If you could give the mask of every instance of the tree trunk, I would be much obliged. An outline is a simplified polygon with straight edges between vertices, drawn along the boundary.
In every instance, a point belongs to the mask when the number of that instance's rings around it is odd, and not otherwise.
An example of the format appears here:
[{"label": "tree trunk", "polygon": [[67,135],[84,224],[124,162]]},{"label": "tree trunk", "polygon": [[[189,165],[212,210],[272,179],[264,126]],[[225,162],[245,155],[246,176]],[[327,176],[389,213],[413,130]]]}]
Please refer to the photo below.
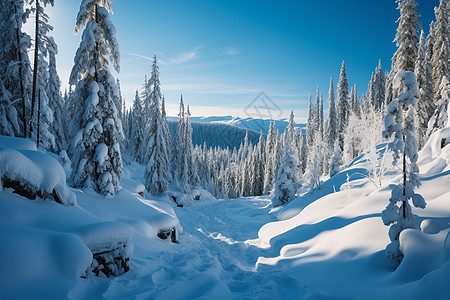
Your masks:
[{"label": "tree trunk", "polygon": [[37,118],[37,148],[39,148],[40,138],[40,118],[41,112],[40,114],[41,104],[41,96],[40,91],[39,89],[38,101]]},{"label": "tree trunk", "polygon": [[406,169],[406,160],[405,141],[405,137],[403,134],[403,144],[404,142],[403,151],[403,200],[403,218],[406,219],[406,182],[407,178]]},{"label": "tree trunk", "polygon": [[37,82],[37,71],[39,47],[38,41],[39,39],[39,0],[36,0],[36,7],[35,28],[35,43],[34,60],[33,81],[32,97],[31,110],[31,124],[29,134],[30,139],[31,137],[31,132],[32,134],[34,123],[33,125],[34,120],[35,106],[36,102]]},{"label": "tree trunk", "polygon": [[[18,53],[18,58],[20,63],[19,74],[19,85],[22,101],[22,120],[24,128],[24,132],[23,137],[26,138],[27,136],[27,130],[26,109],[26,104],[24,88],[23,79],[23,69],[24,69],[22,57],[21,49],[20,35],[19,28],[17,25],[16,32],[17,45]],[[14,5],[15,14],[17,15],[17,7]]]}]

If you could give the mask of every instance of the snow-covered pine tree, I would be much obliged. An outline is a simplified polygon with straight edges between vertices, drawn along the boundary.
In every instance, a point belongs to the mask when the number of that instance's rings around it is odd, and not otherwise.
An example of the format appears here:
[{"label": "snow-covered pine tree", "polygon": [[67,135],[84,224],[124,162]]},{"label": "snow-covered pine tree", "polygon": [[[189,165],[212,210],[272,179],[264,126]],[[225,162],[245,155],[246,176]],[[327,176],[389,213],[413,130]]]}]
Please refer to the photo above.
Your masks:
[{"label": "snow-covered pine tree", "polygon": [[[171,160],[171,159],[172,137],[169,129],[167,119],[165,105],[165,97],[163,96],[162,100],[161,109],[163,125],[162,132],[163,130],[164,140],[166,144],[165,149],[166,149],[166,153],[165,155],[167,158],[168,163],[170,164]],[[170,172],[168,173],[169,179],[170,182],[171,180],[171,174]],[[170,165],[169,166],[169,170],[170,170]]]},{"label": "snow-covered pine tree", "polygon": [[438,90],[440,94],[440,99],[436,105],[436,109],[429,121],[428,124],[427,136],[430,136],[434,132],[447,126],[448,118],[448,106],[450,99],[450,84],[446,76],[444,76]]},{"label": "snow-covered pine tree", "polygon": [[65,104],[61,94],[61,82],[56,70],[56,56],[58,49],[53,37],[49,37],[48,51],[49,57],[49,77],[46,88],[47,95],[49,100],[48,104],[53,113],[53,121],[50,126],[49,131],[54,136],[56,149],[50,149],[59,154],[62,150],[67,150],[67,138],[65,128],[65,113],[64,108]]},{"label": "snow-covered pine tree", "polygon": [[150,90],[148,97],[144,101],[144,110],[146,122],[144,145],[144,162],[146,165],[145,176],[145,185],[147,190],[153,195],[157,195],[166,191],[168,185],[170,161],[167,155],[168,152],[166,148],[167,144],[166,138],[163,130],[164,124],[161,109],[162,93],[161,95],[159,76],[159,69],[157,65],[156,54],[153,59],[151,77],[148,83]]},{"label": "snow-covered pine tree", "polygon": [[31,72],[28,52],[31,47],[31,37],[22,30],[22,26],[27,20],[30,13],[30,9],[24,10],[25,1],[21,0],[4,0],[0,2],[0,27],[2,31],[0,38],[0,79],[4,88],[3,96],[0,100],[5,111],[5,125],[0,125],[0,132],[10,135],[28,137],[28,128],[29,102],[31,91]]},{"label": "snow-covered pine tree", "polygon": [[[55,142],[55,138],[49,129],[53,121],[53,112],[49,106],[49,100],[46,87],[49,80],[49,75],[48,62],[45,60],[48,55],[48,48],[54,46],[49,44],[55,41],[50,40],[48,34],[54,28],[48,24],[48,16],[44,11],[44,7],[48,4],[53,5],[54,0],[31,0],[30,5],[36,4],[33,10],[35,13],[34,66],[33,71],[33,81],[31,103],[31,116],[30,137],[34,140],[36,140],[37,146],[49,151],[57,151],[57,147]],[[42,2],[43,6],[39,3]]]},{"label": "snow-covered pine tree", "polygon": [[76,187],[89,187],[106,196],[112,196],[119,190],[122,173],[122,158],[120,150],[120,141],[123,136],[121,121],[118,117],[116,103],[119,95],[115,80],[110,72],[108,60],[104,55],[109,55],[114,68],[119,72],[119,63],[120,57],[119,48],[116,37],[116,31],[111,21],[109,14],[113,9],[112,0],[84,0],[81,4],[77,17],[75,33],[77,33],[84,27],[81,43],[76,53],[69,83],[76,86],[74,97],[74,107],[75,115],[73,125],[74,138],[71,144],[74,154],[72,159],[73,167],[71,178],[72,185]]},{"label": "snow-covered pine tree", "polygon": [[265,160],[265,141],[263,133],[261,131],[259,141],[255,148],[254,157],[254,167],[255,171],[254,176],[254,195],[259,196],[263,194],[264,190],[264,180],[265,172],[264,167],[266,163]]},{"label": "snow-covered pine tree", "polygon": [[435,22],[430,29],[430,42],[432,46],[430,50],[432,70],[432,74],[434,97],[434,102],[436,107],[441,99],[441,92],[440,88],[444,76],[450,79],[450,18],[450,0],[441,0],[439,6],[435,10],[436,21]]},{"label": "snow-covered pine tree", "polygon": [[350,100],[351,110],[355,115],[359,117],[361,114],[361,110],[359,98],[356,84],[352,87],[350,94]]},{"label": "snow-covered pine tree", "polygon": [[381,60],[381,58],[377,67],[375,71],[373,85],[373,90],[372,103],[376,110],[378,111],[382,111],[384,106],[385,100],[385,95],[386,83],[385,74],[382,69]]},{"label": "snow-covered pine tree", "polygon": [[314,121],[316,118],[314,111],[314,109],[312,103],[312,95],[310,94],[309,98],[308,115],[307,122],[307,126],[306,139],[308,147],[312,146],[315,133],[315,126]]},{"label": "snow-covered pine tree", "polygon": [[135,99],[133,103],[133,108],[131,112],[130,125],[129,146],[129,150],[133,158],[140,164],[144,164],[144,154],[142,145],[144,144],[145,132],[145,127],[144,115],[141,100],[139,96],[138,91],[136,89]]},{"label": "snow-covered pine tree", "polygon": [[275,181],[275,187],[274,194],[272,200],[272,204],[274,207],[286,204],[294,198],[298,188],[297,173],[297,163],[295,153],[293,148],[295,147],[292,142],[289,138],[289,134],[285,134],[284,154],[281,160],[281,165],[278,171]]},{"label": "snow-covered pine tree", "polygon": [[[180,99],[179,112],[178,116],[179,116],[178,124],[173,146],[172,151],[172,164],[173,180],[179,184],[179,180],[180,180],[184,171],[184,150],[183,148],[185,144],[184,139],[185,138],[184,133],[186,132],[185,127],[185,109],[183,100],[183,96],[181,95]],[[203,151],[207,154],[206,144],[205,143]],[[204,161],[207,162],[207,158],[204,158]]]},{"label": "snow-covered pine tree", "polygon": [[[417,33],[417,29],[422,25],[418,20],[420,16],[416,9],[418,5],[415,0],[395,0],[398,5],[397,9],[400,11],[400,16],[397,21],[398,25],[397,32],[395,38],[397,49],[393,56],[390,76],[392,80],[400,70],[410,71],[414,71],[418,48],[419,41]],[[392,98],[396,98],[399,92],[393,88]]]},{"label": "snow-covered pine tree", "polygon": [[275,169],[275,158],[274,156],[276,148],[276,141],[277,135],[275,127],[275,122],[271,120],[268,132],[267,137],[265,148],[265,163],[264,186],[264,194],[269,194],[273,187],[273,182],[275,175],[274,171]]},{"label": "snow-covered pine tree", "polygon": [[118,88],[118,90],[119,96],[117,100],[116,98],[116,108],[117,106],[118,115],[121,120],[123,120],[123,115],[122,108],[123,98],[122,96],[120,84],[120,81],[117,77],[116,82],[116,84]]},{"label": "snow-covered pine tree", "polygon": [[419,86],[419,97],[417,113],[415,120],[415,125],[417,130],[418,144],[420,150],[427,140],[427,134],[428,122],[431,118],[435,110],[435,105],[433,101],[433,93],[432,76],[431,65],[426,56],[426,43],[424,31],[422,30],[421,32],[417,58],[415,68],[415,73],[417,77],[417,81]]},{"label": "snow-covered pine tree", "polygon": [[403,178],[402,183],[398,184],[392,191],[388,206],[382,213],[382,218],[384,225],[391,226],[389,230],[389,235],[391,242],[386,249],[386,253],[389,258],[399,264],[403,257],[399,247],[399,235],[404,229],[411,228],[418,228],[416,217],[412,212],[409,202],[411,198],[414,207],[425,208],[426,204],[424,199],[421,195],[414,193],[414,188],[420,186],[420,180],[418,174],[419,170],[417,165],[418,153],[414,122],[414,116],[415,110],[419,96],[419,92],[416,77],[413,72],[400,70],[394,79],[394,89],[403,91],[399,96],[388,105],[385,120],[385,130],[382,135],[386,138],[394,137],[393,141],[390,145],[394,153],[394,166],[402,158],[403,168],[402,166]]},{"label": "snow-covered pine tree", "polygon": [[324,135],[324,115],[323,98],[323,93],[321,93],[319,107],[319,131],[321,139],[323,139]]},{"label": "snow-covered pine tree", "polygon": [[[185,152],[184,157],[185,155],[185,168],[183,178],[183,184],[186,192],[188,191],[198,183],[198,178],[196,170],[193,161],[193,151],[192,136],[193,130],[191,124],[190,118],[191,114],[190,111],[190,107],[188,104],[185,116],[186,119],[184,128],[185,130],[184,146]],[[166,142],[169,137],[165,134]],[[167,156],[171,153],[167,152],[166,154]],[[219,172],[217,175],[220,176]]]},{"label": "snow-covered pine tree", "polygon": [[349,99],[349,90],[348,92],[349,87],[347,77],[345,65],[345,61],[343,61],[341,67],[339,79],[337,87],[337,103],[336,107],[337,113],[337,129],[339,145],[342,151],[344,146],[344,132],[348,122],[348,118],[350,110]]},{"label": "snow-covered pine tree", "polygon": [[324,165],[323,160],[325,158],[324,143],[320,136],[319,137],[319,132],[317,132],[314,141],[313,146],[308,149],[308,157],[307,166],[305,174],[305,178],[309,181],[309,185],[312,189],[317,187],[320,188],[320,183],[321,183],[320,179],[323,173],[323,169]]},{"label": "snow-covered pine tree", "polygon": [[334,79],[330,78],[329,96],[328,100],[329,104],[329,108],[327,122],[326,134],[329,147],[331,149],[333,148],[337,139],[337,122],[334,91],[333,80]]},{"label": "snow-covered pine tree", "polygon": [[17,118],[17,112],[14,106],[11,105],[12,96],[10,92],[5,88],[1,79],[0,80],[0,135],[14,136],[20,132],[20,129]]},{"label": "snow-covered pine tree", "polygon": [[343,163],[344,165],[342,152],[338,144],[336,142],[336,146],[334,147],[334,151],[331,157],[330,166],[329,176],[332,177],[341,171],[341,170]]}]

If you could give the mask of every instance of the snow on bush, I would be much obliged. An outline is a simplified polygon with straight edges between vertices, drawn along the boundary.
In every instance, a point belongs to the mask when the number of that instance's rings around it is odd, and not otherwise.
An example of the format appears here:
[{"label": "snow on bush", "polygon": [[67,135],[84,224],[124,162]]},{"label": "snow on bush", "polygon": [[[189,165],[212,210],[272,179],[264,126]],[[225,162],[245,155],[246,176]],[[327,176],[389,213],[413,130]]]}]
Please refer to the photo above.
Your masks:
[{"label": "snow on bush", "polygon": [[[63,169],[59,162],[44,153],[36,151],[29,143],[17,138],[13,138],[0,136],[0,144],[5,146],[0,147],[0,189],[11,188],[17,193],[33,199],[37,196],[47,199],[53,198],[55,201],[65,205],[74,205],[76,202],[75,194],[66,186],[66,177]],[[17,148],[13,141],[17,140]],[[30,150],[22,150],[24,149],[32,149]]]}]

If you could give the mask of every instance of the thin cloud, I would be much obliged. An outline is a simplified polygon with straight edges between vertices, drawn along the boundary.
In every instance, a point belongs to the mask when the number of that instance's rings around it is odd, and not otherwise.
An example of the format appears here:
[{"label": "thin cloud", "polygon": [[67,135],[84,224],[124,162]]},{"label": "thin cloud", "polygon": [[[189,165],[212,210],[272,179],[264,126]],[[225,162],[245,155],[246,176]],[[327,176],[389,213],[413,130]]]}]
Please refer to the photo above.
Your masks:
[{"label": "thin cloud", "polygon": [[192,50],[181,53],[176,57],[171,59],[170,62],[173,64],[182,64],[191,61],[196,60],[200,58],[200,56],[199,49],[200,51],[203,47],[204,46],[199,46]]},{"label": "thin cloud", "polygon": [[[127,52],[123,52],[126,54],[140,58],[142,58],[146,60],[153,61],[153,58],[146,56],[134,53]],[[162,60],[158,57],[157,56],[158,63],[163,64],[163,65],[168,64],[163,60]]]},{"label": "thin cloud", "polygon": [[219,54],[225,56],[233,56],[237,55],[241,53],[241,50],[237,48],[233,47],[225,47],[220,49]]}]

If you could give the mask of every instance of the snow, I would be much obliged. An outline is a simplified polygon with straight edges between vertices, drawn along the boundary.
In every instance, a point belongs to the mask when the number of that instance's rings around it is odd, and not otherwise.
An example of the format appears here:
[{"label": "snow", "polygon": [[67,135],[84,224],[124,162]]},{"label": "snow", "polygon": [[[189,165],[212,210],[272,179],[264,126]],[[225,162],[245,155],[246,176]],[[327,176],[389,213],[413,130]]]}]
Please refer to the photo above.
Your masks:
[{"label": "snow", "polygon": [[[0,136],[0,152],[0,177],[2,181],[6,178],[10,180],[17,181],[28,186],[35,193],[40,193],[47,198],[55,191],[59,199],[63,204],[74,205],[76,201],[75,196],[66,185],[66,175],[62,167],[58,161],[46,154],[36,150],[36,146],[32,143],[21,139],[16,139],[18,144],[14,144],[14,138]],[[0,187],[3,188],[1,183]]]},{"label": "snow", "polygon": [[[416,190],[427,200],[426,210],[412,208],[421,222],[420,229],[406,229],[401,233],[399,246],[405,257],[396,271],[385,255],[385,247],[389,244],[388,229],[381,220],[381,211],[385,208],[394,185],[402,179],[398,173],[391,172],[382,180],[382,186],[378,189],[366,176],[369,160],[363,155],[354,160],[349,167],[323,182],[320,188],[303,194],[281,208],[272,208],[270,197],[252,197],[227,200],[217,200],[204,190],[195,190],[188,197],[191,204],[178,208],[168,195],[182,196],[169,185],[171,192],[155,197],[148,195],[146,199],[140,196],[145,167],[134,162],[125,162],[120,191],[114,197],[106,198],[88,189],[73,189],[78,205],[64,206],[52,202],[32,201],[4,191],[0,193],[0,235],[4,244],[0,249],[4,262],[0,273],[4,279],[0,283],[3,298],[58,298],[81,299],[116,298],[159,299],[261,299],[302,299],[306,298],[371,299],[444,299],[450,297],[449,277],[450,273],[450,211],[448,185],[450,181],[450,173],[446,159],[447,145],[434,160],[429,157],[433,151],[422,151],[419,156],[422,186]],[[115,278],[104,279],[91,276],[80,278],[92,262],[92,249],[100,250],[121,242],[126,242],[132,270]],[[178,236],[178,244],[156,238],[158,230],[176,227]],[[192,202],[192,196],[200,194],[200,200]]]}]

